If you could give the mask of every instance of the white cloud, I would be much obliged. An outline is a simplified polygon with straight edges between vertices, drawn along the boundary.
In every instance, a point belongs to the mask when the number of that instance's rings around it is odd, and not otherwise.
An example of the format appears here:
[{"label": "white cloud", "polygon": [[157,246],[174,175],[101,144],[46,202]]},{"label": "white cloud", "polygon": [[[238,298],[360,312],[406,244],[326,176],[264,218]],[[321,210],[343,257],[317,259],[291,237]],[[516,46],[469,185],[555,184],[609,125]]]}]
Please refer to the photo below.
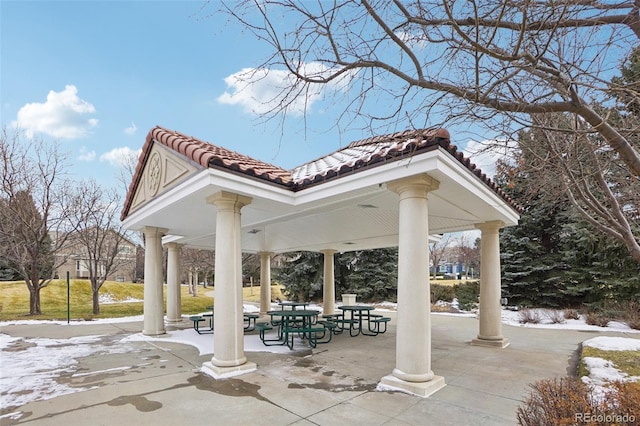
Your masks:
[{"label": "white cloud", "polygon": [[96,152],[94,150],[88,151],[86,147],[85,148],[84,146],[80,148],[80,152],[77,158],[79,161],[83,161],[90,162],[94,160],[96,156]]},{"label": "white cloud", "polygon": [[127,135],[134,135],[137,131],[137,126],[132,122],[130,127],[128,127],[124,129],[124,133]]},{"label": "white cloud", "polygon": [[121,148],[116,148],[100,156],[100,161],[105,161],[116,167],[122,167],[133,162],[137,161],[142,149],[135,150],[127,147],[119,147]]},{"label": "white cloud", "polygon": [[50,91],[45,103],[30,103],[25,105],[18,111],[17,120],[13,121],[11,126],[23,128],[27,137],[33,138],[36,133],[43,133],[57,138],[68,139],[78,138],[87,134],[89,130],[98,124],[98,120],[87,116],[96,112],[95,107],[91,104],[77,96],[78,89],[73,85],[66,85],[64,90],[60,92]]},{"label": "white cloud", "polygon": [[[283,104],[287,104],[287,112],[293,115],[300,115],[309,110],[314,103],[322,98],[324,90],[331,89],[344,90],[348,87],[349,73],[329,84],[319,84],[311,85],[303,94],[291,89],[296,85],[296,78],[286,70],[273,70],[250,68],[245,68],[240,71],[228,76],[224,80],[229,89],[217,98],[218,102],[229,105],[239,105],[243,107],[244,111],[253,114],[266,114],[273,111]],[[332,71],[320,63],[310,63],[301,65],[300,72],[308,76],[321,76],[326,75]]]}]

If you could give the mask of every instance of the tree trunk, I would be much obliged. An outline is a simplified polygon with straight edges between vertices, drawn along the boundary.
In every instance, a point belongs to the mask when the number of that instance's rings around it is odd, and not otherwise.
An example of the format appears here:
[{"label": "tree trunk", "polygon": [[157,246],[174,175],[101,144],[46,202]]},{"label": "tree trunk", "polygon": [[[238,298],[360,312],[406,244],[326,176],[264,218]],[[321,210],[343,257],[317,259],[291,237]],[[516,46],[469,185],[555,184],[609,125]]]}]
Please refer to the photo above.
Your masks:
[{"label": "tree trunk", "polygon": [[93,310],[93,314],[96,315],[100,314],[99,295],[99,290],[100,289],[96,290],[92,288],[92,294]]},{"label": "tree trunk", "polygon": [[41,288],[34,284],[33,288],[30,288],[30,315],[42,315],[41,309],[40,302],[40,292]]}]

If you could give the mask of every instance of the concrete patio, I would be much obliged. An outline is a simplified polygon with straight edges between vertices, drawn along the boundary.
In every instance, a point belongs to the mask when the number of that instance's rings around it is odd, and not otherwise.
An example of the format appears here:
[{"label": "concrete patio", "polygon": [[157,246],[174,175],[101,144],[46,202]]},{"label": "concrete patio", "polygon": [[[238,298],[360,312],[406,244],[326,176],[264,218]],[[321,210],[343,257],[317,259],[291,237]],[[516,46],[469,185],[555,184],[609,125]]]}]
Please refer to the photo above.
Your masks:
[{"label": "concrete patio", "polygon": [[[468,343],[477,336],[477,318],[432,315],[433,337],[433,371],[444,377],[448,385],[427,399],[404,393],[375,390],[379,382],[395,366],[395,319],[386,334],[375,337],[339,335],[330,343],[313,350],[303,350],[282,354],[263,352],[247,352],[247,358],[258,365],[257,371],[233,378],[216,380],[198,371],[211,355],[200,355],[194,346],[157,340],[126,343],[128,352],[96,355],[78,359],[75,373],[66,374],[56,381],[74,387],[91,389],[42,401],[32,402],[7,411],[24,413],[19,419],[2,418],[1,425],[23,424],[36,425],[187,425],[196,424],[237,425],[336,425],[425,425],[512,425],[516,423],[516,410],[528,391],[528,384],[540,379],[562,376],[572,372],[573,360],[580,343],[601,333],[579,331],[547,330],[504,326],[511,345],[505,349],[473,346]],[[104,347],[121,346],[123,337],[140,333],[140,322],[87,325],[4,325],[2,332],[12,336],[66,338],[83,335],[100,335]],[[621,337],[625,333],[607,333]]]}]

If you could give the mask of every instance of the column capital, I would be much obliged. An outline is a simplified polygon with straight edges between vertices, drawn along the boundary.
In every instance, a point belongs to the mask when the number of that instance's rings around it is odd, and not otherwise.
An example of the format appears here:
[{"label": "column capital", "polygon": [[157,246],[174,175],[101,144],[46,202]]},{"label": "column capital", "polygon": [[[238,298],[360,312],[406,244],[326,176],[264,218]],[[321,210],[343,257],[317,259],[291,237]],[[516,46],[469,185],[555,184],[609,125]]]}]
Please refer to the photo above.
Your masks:
[{"label": "column capital", "polygon": [[334,254],[338,252],[338,250],[334,249],[323,249],[319,252],[322,253],[326,255],[330,255]]},{"label": "column capital", "polygon": [[270,256],[274,255],[274,253],[269,251],[260,251],[256,253],[261,256],[266,256],[270,257]]},{"label": "column capital", "polygon": [[505,223],[499,220],[494,220],[496,221],[489,221],[481,223],[478,223],[474,224],[475,228],[480,230],[484,232],[487,231],[492,231],[496,232],[503,227],[504,227]]},{"label": "column capital", "polygon": [[387,183],[387,189],[402,195],[410,191],[416,196],[425,196],[429,192],[438,189],[440,182],[429,175],[425,173],[395,180]]},{"label": "column capital", "polygon": [[226,191],[220,191],[206,198],[206,202],[215,206],[218,210],[225,209],[232,209],[235,211],[239,211],[243,207],[251,203],[253,198]]},{"label": "column capital", "polygon": [[144,226],[146,227],[142,228],[142,232],[146,235],[160,237],[164,236],[168,231],[168,229],[167,228],[163,228],[148,226]]},{"label": "column capital", "polygon": [[178,249],[182,247],[184,245],[176,242],[169,242],[167,243],[162,244],[169,249]]}]

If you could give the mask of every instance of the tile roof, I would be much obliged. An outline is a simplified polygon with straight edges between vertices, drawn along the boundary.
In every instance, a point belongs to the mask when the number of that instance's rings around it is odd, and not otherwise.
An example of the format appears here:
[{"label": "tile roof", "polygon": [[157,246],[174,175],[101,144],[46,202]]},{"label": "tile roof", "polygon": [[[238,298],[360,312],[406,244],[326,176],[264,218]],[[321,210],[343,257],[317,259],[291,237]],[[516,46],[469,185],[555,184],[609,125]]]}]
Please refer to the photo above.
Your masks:
[{"label": "tile roof", "polygon": [[297,167],[290,171],[252,158],[247,156],[156,125],[148,134],[127,195],[121,216],[121,220],[127,217],[137,187],[153,143],[160,143],[205,168],[216,168],[233,172],[285,187],[293,191],[301,190],[311,185],[317,184],[368,168],[405,158],[442,147],[454,157],[515,209],[521,211],[520,207],[483,173],[450,142],[449,131],[440,128],[436,129],[408,130],[388,135],[377,136],[351,143],[346,147],[320,158]]},{"label": "tile roof", "polygon": [[450,139],[449,133],[444,129],[425,129],[423,130],[409,130],[383,136],[377,136],[362,140],[353,142],[346,147],[328,155],[302,165],[292,171],[294,183],[298,186],[305,187],[311,184],[322,182],[363,168],[409,157],[425,150],[434,149],[443,142]]}]

